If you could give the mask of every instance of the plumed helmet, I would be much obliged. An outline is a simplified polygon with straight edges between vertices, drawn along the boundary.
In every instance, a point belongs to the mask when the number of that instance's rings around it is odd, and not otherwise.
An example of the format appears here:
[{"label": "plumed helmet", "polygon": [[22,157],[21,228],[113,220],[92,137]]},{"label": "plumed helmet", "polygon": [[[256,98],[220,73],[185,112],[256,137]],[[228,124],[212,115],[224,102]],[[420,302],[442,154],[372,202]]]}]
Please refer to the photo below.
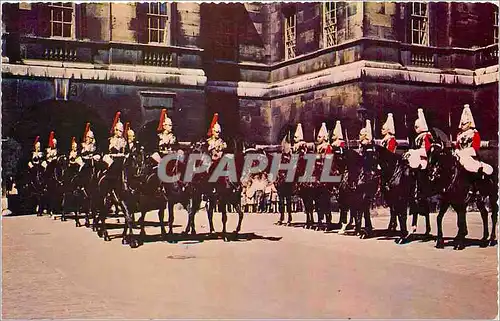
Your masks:
[{"label": "plumed helmet", "polygon": [[394,123],[393,114],[392,113],[388,113],[387,119],[383,126],[383,128],[387,130],[390,134],[395,135],[395,127]]},{"label": "plumed helmet", "polygon": [[427,124],[424,113],[422,108],[419,108],[417,112],[418,112],[418,117],[416,121],[415,122],[415,128],[419,130],[420,132],[424,132],[429,130]]},{"label": "plumed helmet", "polygon": [[328,131],[326,125],[326,124],[327,123],[323,122],[317,136],[318,140],[321,136],[322,137],[326,139],[328,138]]},{"label": "plumed helmet", "polygon": [[297,126],[294,136],[295,141],[300,141],[304,140],[303,131],[301,123],[298,123]]},{"label": "plumed helmet", "polygon": [[463,123],[464,124],[469,123],[470,125],[470,127],[475,128],[475,123],[469,104],[465,104],[461,115],[460,123],[458,127],[461,128]]},{"label": "plumed helmet", "polygon": [[337,120],[336,123],[335,127],[333,131],[333,136],[337,137],[337,139],[343,139],[343,135],[342,128],[340,120]]}]

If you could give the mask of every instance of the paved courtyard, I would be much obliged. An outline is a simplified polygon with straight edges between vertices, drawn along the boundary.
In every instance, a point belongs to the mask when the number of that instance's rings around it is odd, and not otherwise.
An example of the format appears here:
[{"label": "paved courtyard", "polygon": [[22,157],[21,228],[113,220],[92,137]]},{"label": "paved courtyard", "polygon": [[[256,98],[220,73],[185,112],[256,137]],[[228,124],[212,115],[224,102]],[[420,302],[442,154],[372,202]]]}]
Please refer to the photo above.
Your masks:
[{"label": "paved courtyard", "polygon": [[[481,248],[474,244],[462,251],[454,251],[449,245],[443,250],[435,250],[433,242],[416,241],[406,245],[396,245],[391,238],[378,237],[364,240],[355,237],[273,225],[277,217],[271,214],[250,214],[245,217],[242,234],[238,241],[226,242],[220,239],[202,238],[182,241],[175,244],[156,241],[159,227],[148,226],[148,242],[135,250],[123,245],[118,237],[106,243],[88,228],[75,228],[73,221],[61,222],[48,217],[23,216],[3,218],[3,318],[305,318],[493,318],[497,316],[497,247]],[[468,217],[470,239],[480,239],[482,227],[479,214],[471,213]],[[456,232],[455,213],[448,213],[445,222],[445,236],[454,236]],[[200,212],[197,217],[198,233],[207,232],[207,216]],[[186,221],[185,212],[179,210],[176,214],[176,233],[180,232]],[[388,216],[374,217],[374,227],[381,229],[387,226]],[[236,215],[229,215],[229,230],[235,227]],[[152,223],[158,219],[152,211],[146,219]],[[220,230],[220,215],[215,214],[216,229]],[[109,232],[115,236],[122,231],[116,227]],[[424,221],[421,217],[419,232],[423,232]],[[303,215],[296,215],[297,221],[304,221]],[[431,224],[435,233],[435,215]],[[110,224],[116,225],[116,219],[109,219]]]}]

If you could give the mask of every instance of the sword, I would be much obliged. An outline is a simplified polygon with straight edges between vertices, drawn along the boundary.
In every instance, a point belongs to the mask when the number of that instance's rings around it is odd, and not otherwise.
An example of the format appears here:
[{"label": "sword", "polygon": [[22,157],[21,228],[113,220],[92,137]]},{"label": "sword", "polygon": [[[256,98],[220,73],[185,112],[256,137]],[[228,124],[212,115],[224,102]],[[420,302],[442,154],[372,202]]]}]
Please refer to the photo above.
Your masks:
[{"label": "sword", "polygon": [[347,127],[345,131],[347,143],[347,147],[349,150],[349,141],[348,132]]},{"label": "sword", "polygon": [[452,128],[451,115],[451,111],[449,111],[449,130],[450,130],[449,134],[450,144],[452,141],[452,133],[451,135]]},{"label": "sword", "polygon": [[409,146],[409,129],[407,123],[407,116],[405,112],[404,116],[404,120],[405,126],[407,130],[407,142]]}]

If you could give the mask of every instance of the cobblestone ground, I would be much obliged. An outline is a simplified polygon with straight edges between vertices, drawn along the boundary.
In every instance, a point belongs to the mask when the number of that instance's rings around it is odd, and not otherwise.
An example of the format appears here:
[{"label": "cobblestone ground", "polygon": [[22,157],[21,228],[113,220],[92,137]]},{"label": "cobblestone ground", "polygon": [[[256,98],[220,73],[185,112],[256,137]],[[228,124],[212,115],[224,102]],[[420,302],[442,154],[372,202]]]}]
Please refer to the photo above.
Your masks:
[{"label": "cobblestone ground", "polygon": [[[251,214],[246,216],[239,241],[225,242],[220,239],[194,239],[172,244],[155,240],[160,228],[149,225],[147,242],[136,250],[122,245],[118,237],[106,243],[88,228],[76,228],[73,221],[61,222],[48,217],[23,216],[3,218],[3,318],[294,318],[494,318],[497,314],[497,247],[481,248],[473,245],[462,251],[455,251],[449,246],[442,250],[435,249],[433,242],[416,241],[406,245],[396,245],[391,238],[380,237],[364,240],[355,237],[273,225],[277,216],[270,214]],[[468,215],[469,237],[473,239],[481,238],[481,227],[479,214],[472,213]],[[454,236],[456,232],[455,213],[449,213],[445,219],[445,235]],[[207,220],[203,212],[197,215],[198,233],[207,232]],[[176,233],[180,232],[186,221],[185,212],[179,210],[176,214]],[[387,227],[388,217],[374,217],[374,227],[381,229]],[[236,215],[229,215],[229,229],[234,229]],[[146,220],[153,222],[157,220],[156,213],[150,212]],[[220,230],[220,215],[215,214],[216,228]],[[116,228],[109,231],[116,236],[122,231]],[[303,221],[303,215],[296,215],[297,221]],[[423,232],[423,218],[418,231]],[[116,224],[116,219],[109,219],[110,223]],[[435,232],[435,216],[432,227]]]}]

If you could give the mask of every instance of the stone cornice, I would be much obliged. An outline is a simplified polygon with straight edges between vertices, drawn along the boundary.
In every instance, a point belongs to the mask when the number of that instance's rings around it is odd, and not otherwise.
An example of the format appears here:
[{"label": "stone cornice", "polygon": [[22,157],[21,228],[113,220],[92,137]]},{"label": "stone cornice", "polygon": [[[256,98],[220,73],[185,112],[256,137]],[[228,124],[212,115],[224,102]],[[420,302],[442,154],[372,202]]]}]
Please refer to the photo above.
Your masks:
[{"label": "stone cornice", "polygon": [[96,68],[91,68],[91,64],[76,63],[46,62],[42,65],[36,65],[32,62],[28,64],[12,64],[6,63],[2,64],[2,73],[4,77],[10,75],[20,77],[61,78],[66,78],[78,80],[97,81],[157,85],[187,86],[190,87],[205,87],[207,79],[202,69],[189,69],[165,67],[136,66],[124,65],[106,65],[106,68],[101,68],[94,66]]},{"label": "stone cornice", "polygon": [[407,67],[397,63],[384,63],[363,60],[318,71],[272,83],[252,82],[207,81],[204,71],[200,69],[121,65],[108,65],[104,67],[90,64],[70,62],[58,62],[31,60],[21,64],[2,63],[2,74],[6,76],[52,78],[66,78],[78,80],[141,84],[148,85],[182,86],[202,88],[212,92],[228,92],[242,98],[261,99],[273,99],[351,82],[357,81],[403,83],[411,84],[416,83],[430,84],[446,86],[478,86],[499,82],[498,65],[474,70],[459,69],[441,70],[433,68],[415,67]]},{"label": "stone cornice", "polygon": [[498,66],[483,68],[474,71],[461,69],[444,71],[436,69],[417,67],[405,67],[400,64],[365,61],[359,61],[349,64],[335,67],[277,82],[272,84],[264,83],[211,81],[207,82],[207,91],[224,92],[235,94],[240,98],[248,98],[273,99],[296,94],[305,91],[312,91],[331,86],[354,81],[364,81],[402,83],[421,83],[448,86],[476,86],[499,82]]}]

